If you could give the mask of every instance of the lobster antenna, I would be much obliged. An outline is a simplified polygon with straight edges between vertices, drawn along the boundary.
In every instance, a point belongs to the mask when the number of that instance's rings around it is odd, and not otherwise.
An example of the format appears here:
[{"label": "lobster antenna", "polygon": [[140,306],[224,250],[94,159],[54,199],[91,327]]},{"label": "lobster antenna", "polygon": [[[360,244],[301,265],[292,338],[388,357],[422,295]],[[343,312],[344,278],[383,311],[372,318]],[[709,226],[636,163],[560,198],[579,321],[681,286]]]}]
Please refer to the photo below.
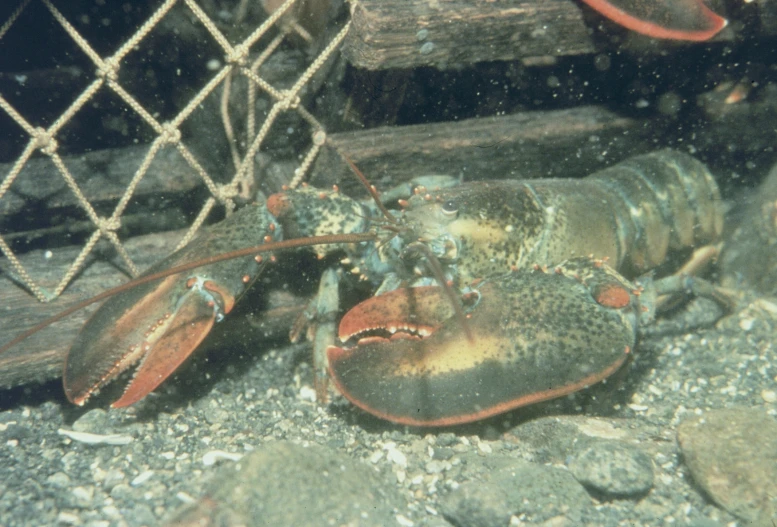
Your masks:
[{"label": "lobster antenna", "polygon": [[346,162],[357,177],[367,190],[381,212],[388,221],[393,224],[397,223],[396,219],[386,208],[381,201],[376,189],[375,186],[370,183],[364,175],[348,156],[338,150],[337,150],[339,154]]},{"label": "lobster antenna", "polygon": [[461,302],[455,293],[452,287],[445,278],[444,272],[438,258],[434,255],[429,247],[424,244],[412,244],[412,249],[421,252],[426,257],[433,275],[435,279],[439,282],[445,294],[448,298],[454,310],[456,318],[464,329],[468,342],[474,343],[474,337],[466,315],[463,310]]},{"label": "lobster antenna", "polygon": [[376,235],[372,233],[356,233],[354,234],[336,234],[294,239],[265,243],[261,245],[240,249],[183,264],[154,273],[138,277],[123,284],[107,290],[93,297],[78,303],[47,319],[31,328],[0,347],[0,355],[39,331],[68,316],[92,304],[138,286],[176,274],[184,272],[200,267],[243,256],[250,256],[267,252],[283,250],[319,244],[358,243],[376,240]]}]

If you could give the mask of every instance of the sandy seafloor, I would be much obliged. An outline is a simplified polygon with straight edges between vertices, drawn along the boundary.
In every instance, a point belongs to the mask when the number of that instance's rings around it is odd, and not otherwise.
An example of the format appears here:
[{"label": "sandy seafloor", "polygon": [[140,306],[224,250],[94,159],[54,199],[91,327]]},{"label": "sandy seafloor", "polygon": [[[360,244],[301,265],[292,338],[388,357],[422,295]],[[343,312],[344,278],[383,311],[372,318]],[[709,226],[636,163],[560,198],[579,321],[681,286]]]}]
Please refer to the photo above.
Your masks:
[{"label": "sandy seafloor", "polygon": [[[692,479],[676,442],[676,428],[681,421],[718,408],[759,408],[772,417],[777,411],[775,329],[777,322],[777,300],[747,294],[736,312],[711,327],[677,335],[652,335],[643,339],[625,375],[572,397],[499,416],[482,423],[445,430],[417,430],[378,421],[338,398],[327,408],[312,402],[308,344],[249,353],[228,353],[223,366],[206,372],[217,352],[187,368],[142,403],[125,410],[108,410],[105,399],[81,409],[66,402],[57,383],[24,387],[3,394],[5,410],[0,415],[0,524],[5,526],[38,525],[160,525],[185,504],[199,500],[217,472],[236,462],[213,452],[244,455],[285,439],[301,445],[321,444],[329,456],[343,455],[367,466],[392,493],[390,507],[394,525],[488,525],[489,504],[474,498],[457,503],[475,516],[456,516],[457,492],[468,480],[488,480],[488,461],[512,458],[566,471],[573,443],[594,428],[606,431],[598,437],[623,441],[644,450],[652,459],[654,481],[648,493],[613,497],[590,491],[582,505],[577,501],[564,508],[564,497],[548,495],[549,504],[525,502],[512,510],[509,525],[690,525],[700,527],[747,524],[715,505]],[[59,434],[58,430],[75,428],[103,434],[114,433],[132,437],[129,445],[86,445]],[[330,525],[321,515],[307,518],[293,493],[286,498],[274,496],[272,506],[287,510],[295,524]],[[326,484],[305,495],[326,505],[332,493]],[[261,480],[272,487],[287,474],[262,473]],[[348,525],[380,525],[383,521],[367,516]],[[774,463],[775,452],[764,452],[763,464]]]}]

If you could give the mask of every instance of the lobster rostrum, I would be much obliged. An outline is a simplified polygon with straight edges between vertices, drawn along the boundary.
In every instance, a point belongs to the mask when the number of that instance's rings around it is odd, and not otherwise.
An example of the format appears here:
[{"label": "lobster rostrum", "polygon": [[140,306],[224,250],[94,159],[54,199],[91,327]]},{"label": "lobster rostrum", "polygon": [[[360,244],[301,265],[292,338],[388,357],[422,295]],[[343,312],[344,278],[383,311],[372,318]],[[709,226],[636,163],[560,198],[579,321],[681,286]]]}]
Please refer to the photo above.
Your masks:
[{"label": "lobster rostrum", "polygon": [[[359,202],[337,192],[306,188],[273,195],[263,204],[244,207],[148,272],[184,264],[208,254],[226,252],[264,241],[261,254],[213,263],[191,270],[179,270],[157,282],[149,282],[107,300],[81,331],[65,360],[64,387],[69,399],[78,405],[138,360],[135,376],[115,406],[129,406],[153,390],[182,363],[280,249],[308,245],[321,256],[340,250],[348,270],[326,270],[318,294],[307,310],[309,335],[314,339],[314,362],[319,388],[328,373],[341,393],[359,407],[390,421],[416,425],[447,425],[472,421],[517,407],[567,394],[606,378],[626,361],[635,345],[638,328],[651,319],[655,294],[688,290],[715,297],[715,288],[683,276],[657,280],[633,280],[676,257],[679,262],[695,247],[716,242],[722,231],[722,208],[717,186],[705,166],[688,155],[668,150],[640,156],[580,180],[489,181],[452,185],[448,177],[411,192],[404,186],[390,197],[399,199],[402,211],[389,212],[372,202]],[[346,313],[335,332],[340,279],[352,275],[375,290],[375,295]],[[332,346],[336,332],[345,346]]]}]

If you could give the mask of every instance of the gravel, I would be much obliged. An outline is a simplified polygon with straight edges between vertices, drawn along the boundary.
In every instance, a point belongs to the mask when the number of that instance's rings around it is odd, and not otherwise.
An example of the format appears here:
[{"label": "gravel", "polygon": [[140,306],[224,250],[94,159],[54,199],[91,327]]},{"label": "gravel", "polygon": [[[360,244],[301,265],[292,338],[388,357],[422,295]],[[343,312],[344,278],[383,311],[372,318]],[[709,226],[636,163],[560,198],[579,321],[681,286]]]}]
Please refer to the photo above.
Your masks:
[{"label": "gravel", "polygon": [[[690,468],[677,443],[678,425],[723,409],[754,409],[773,427],[777,406],[772,395],[777,371],[773,338],[777,321],[777,302],[750,294],[742,297],[738,310],[711,327],[670,336],[656,331],[641,341],[624,373],[571,397],[519,410],[480,423],[448,429],[422,430],[393,425],[364,414],[339,397],[326,407],[310,401],[311,369],[306,345],[254,350],[215,350],[189,365],[140,404],[125,410],[107,410],[109,399],[99,397],[85,409],[67,404],[57,383],[4,392],[0,424],[0,518],[6,527],[38,525],[128,526],[159,525],[181,518],[239,518],[228,524],[268,525],[269,518],[290,518],[294,525],[326,525],[325,516],[338,524],[422,526],[505,525],[550,525],[645,526],[671,523],[701,527],[732,524],[741,510],[722,497],[710,498],[698,467]],[[748,465],[732,454],[726,469],[747,478],[741,467],[774,466],[774,455],[755,447],[747,451]],[[249,514],[239,505],[239,496],[273,491],[262,502],[275,511]],[[343,466],[343,471],[321,478],[322,466]],[[72,433],[108,437],[104,441],[85,440]],[[763,519],[771,513],[750,509],[746,514]],[[735,495],[736,487],[715,490]],[[719,455],[715,461],[726,465],[729,459]]]}]

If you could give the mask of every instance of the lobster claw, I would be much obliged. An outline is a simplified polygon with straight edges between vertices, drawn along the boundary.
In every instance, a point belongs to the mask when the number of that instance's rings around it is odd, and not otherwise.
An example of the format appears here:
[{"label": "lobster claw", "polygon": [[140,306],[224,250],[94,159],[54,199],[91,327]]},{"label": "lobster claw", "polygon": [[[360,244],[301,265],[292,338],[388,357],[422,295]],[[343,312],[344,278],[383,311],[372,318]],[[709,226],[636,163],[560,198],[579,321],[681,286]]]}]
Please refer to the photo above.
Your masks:
[{"label": "lobster claw", "polygon": [[628,358],[635,341],[639,306],[634,292],[636,287],[606,266],[584,259],[569,261],[552,274],[538,270],[513,272],[481,283],[464,301],[474,341],[470,343],[440,287],[403,288],[365,301],[346,314],[340,325],[340,339],[359,338],[357,346],[350,348],[330,347],[328,351],[331,378],[345,397],[363,409],[382,418],[407,425],[442,426],[470,422],[523,406],[561,396],[602,380],[618,370]]},{"label": "lobster claw", "polygon": [[124,407],[133,404],[155,389],[193,352],[209,332],[220,313],[230,311],[235,299],[229,292],[212,282],[195,279],[185,280],[179,275],[172,275],[158,284],[142,286],[107,301],[80,332],[67,357],[64,375],[65,394],[73,403],[81,405],[95,392],[137,361],[141,361],[132,380],[119,400],[113,403],[112,407]]},{"label": "lobster claw", "polygon": [[604,16],[633,31],[655,38],[694,41],[702,41],[710,39],[724,28],[728,22],[708,8],[702,0],[581,0],[592,8]]},{"label": "lobster claw", "polygon": [[[122,397],[111,406],[116,407],[128,406],[138,401],[157,387],[194,351],[218,320],[232,310],[236,300],[256,278],[266,263],[260,258],[248,257],[227,260],[201,266],[192,274],[176,273],[161,280],[136,286],[108,299],[83,327],[67,355],[63,380],[65,392],[71,402],[82,406],[89,397],[135,363],[140,362],[133,378]],[[150,274],[194,261],[207,254],[216,254],[252,245],[257,240],[271,241],[274,236],[282,237],[282,229],[264,206],[250,205],[237,211],[224,221],[209,228],[191,243],[149,269]]]}]

